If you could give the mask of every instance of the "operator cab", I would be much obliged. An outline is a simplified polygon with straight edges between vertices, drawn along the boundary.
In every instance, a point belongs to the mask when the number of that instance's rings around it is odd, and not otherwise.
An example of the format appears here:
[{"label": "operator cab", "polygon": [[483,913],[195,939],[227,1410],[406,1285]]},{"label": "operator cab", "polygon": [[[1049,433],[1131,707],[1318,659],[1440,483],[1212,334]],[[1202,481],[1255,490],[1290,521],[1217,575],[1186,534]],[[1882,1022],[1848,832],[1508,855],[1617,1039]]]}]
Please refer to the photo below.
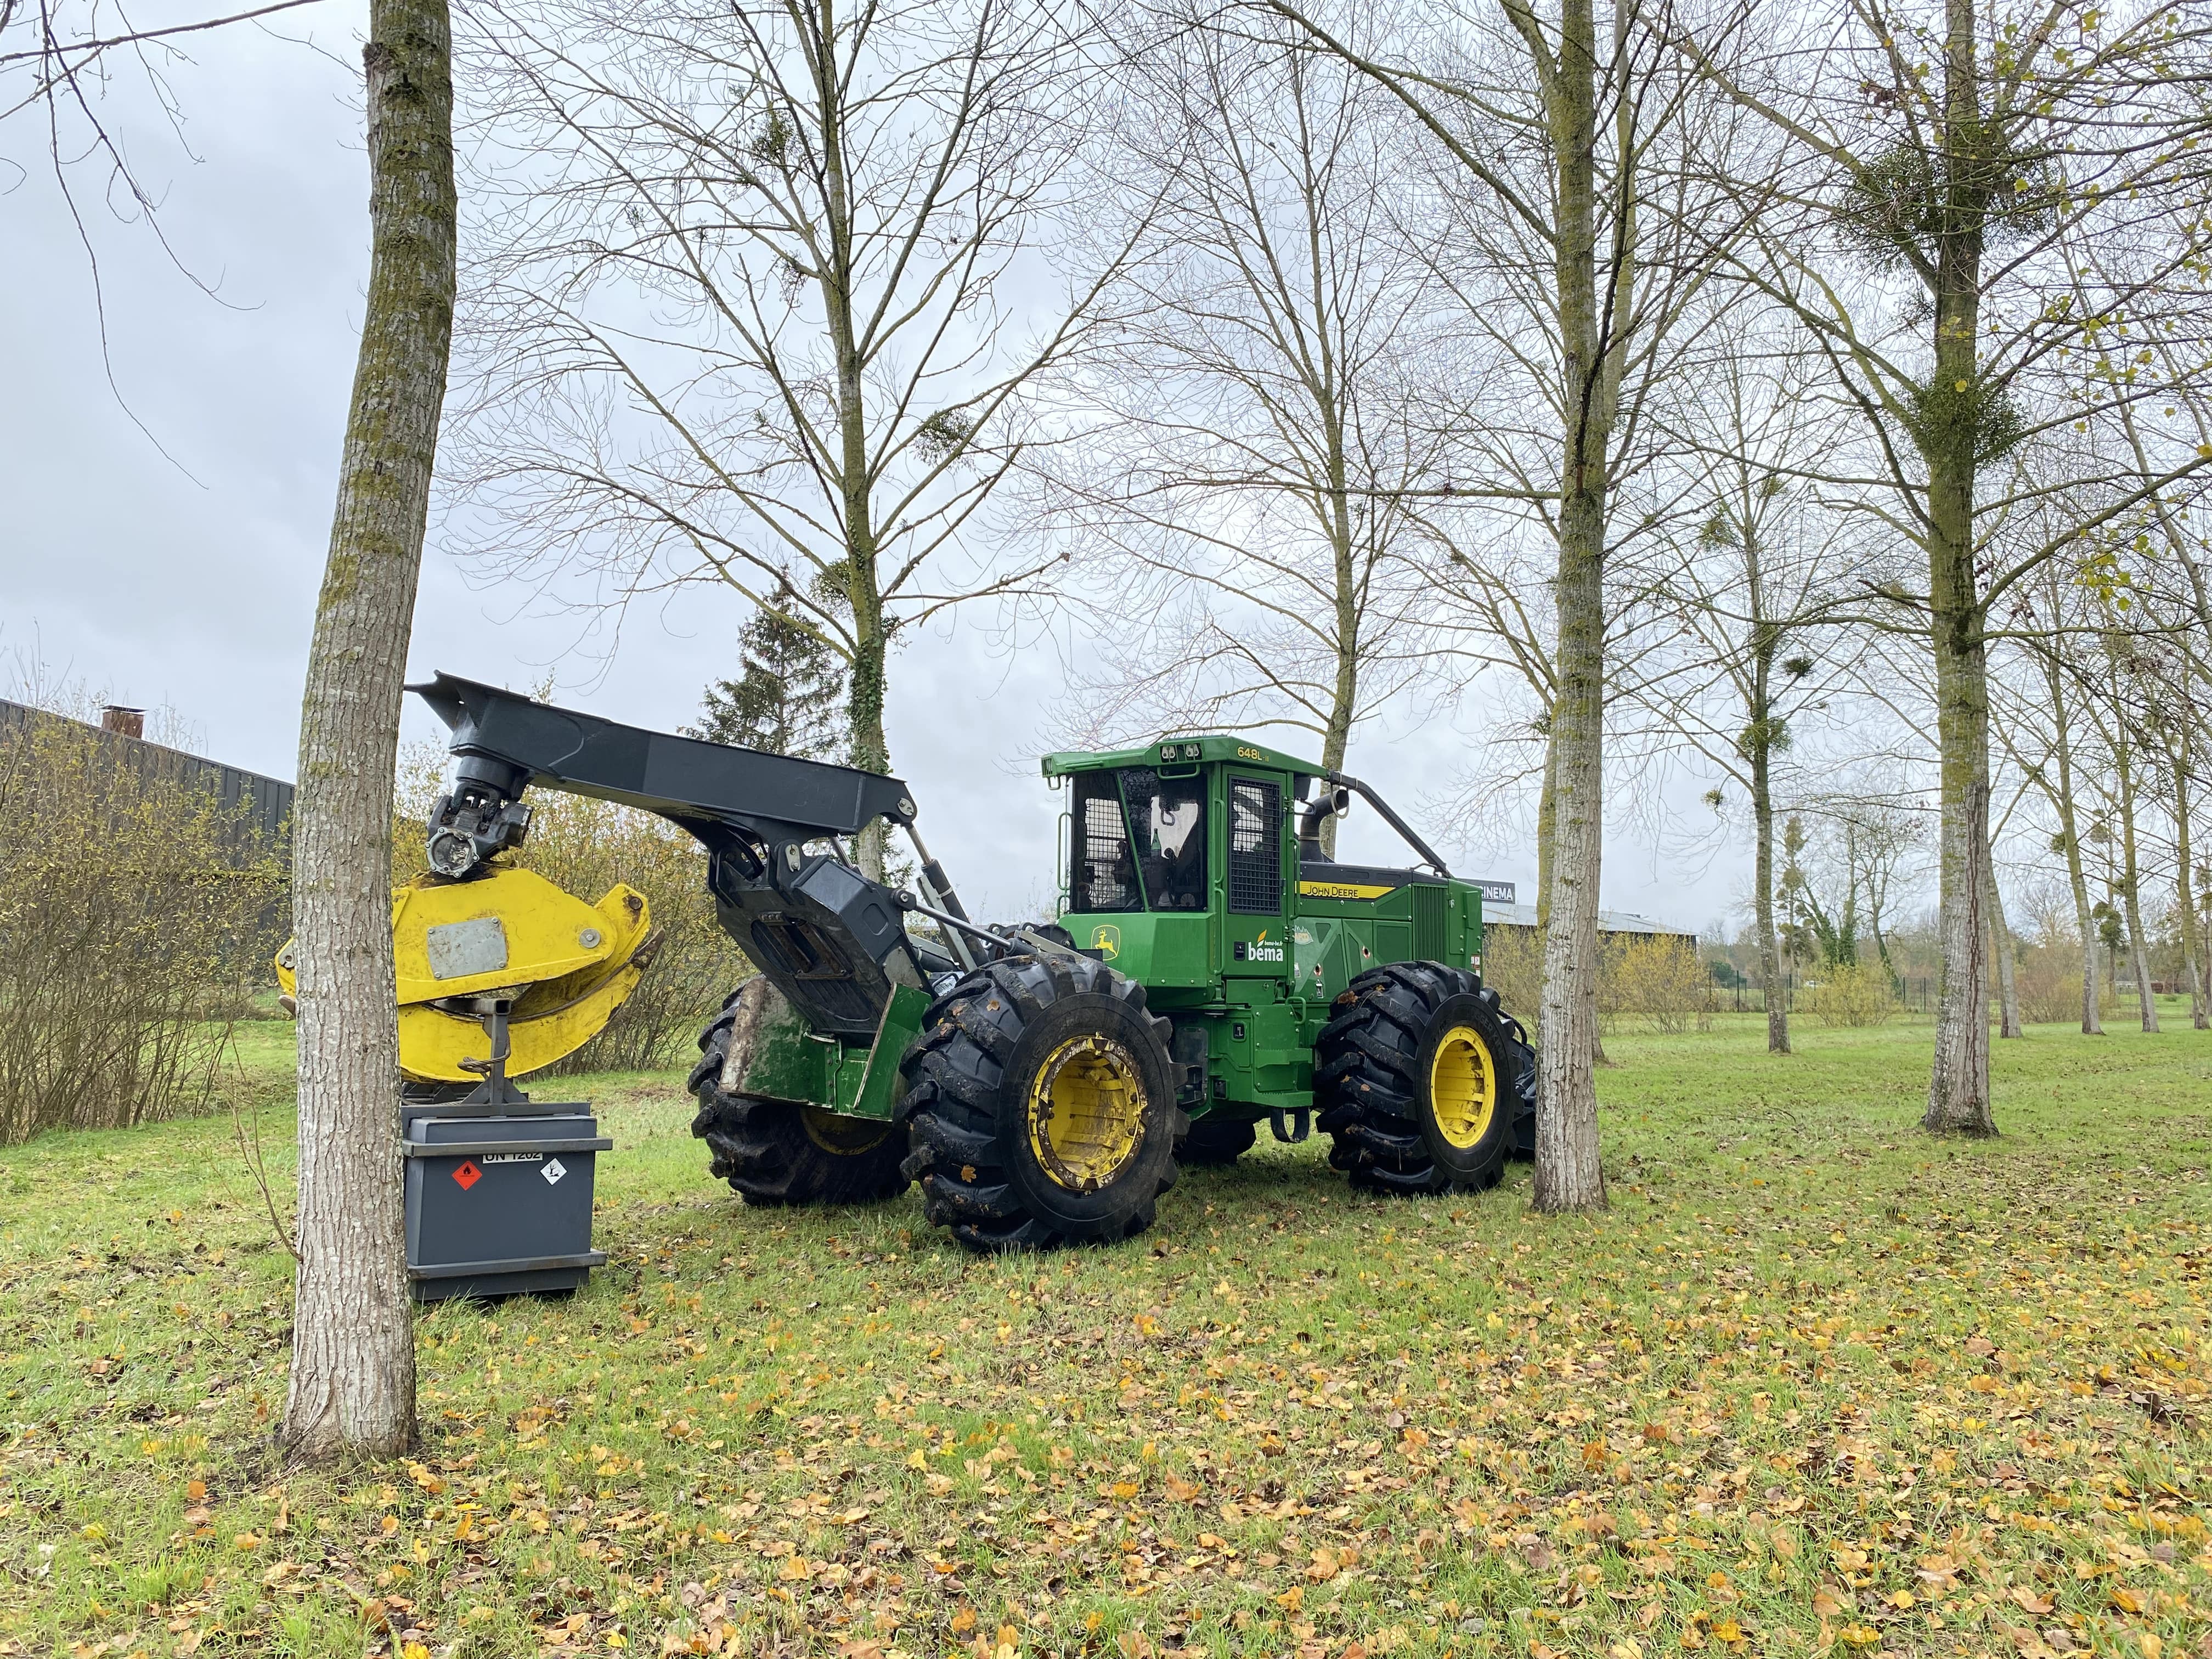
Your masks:
[{"label": "operator cab", "polygon": [[1367,899],[1400,889],[1444,887],[1443,875],[1336,863],[1322,854],[1318,836],[1322,820],[1346,811],[1354,787],[1310,763],[1240,738],[1213,735],[1170,739],[1128,750],[1050,754],[1042,763],[1046,777],[1070,790],[1059,866],[1061,917],[1076,945],[1158,991],[1197,993],[1230,981],[1290,981],[1304,934],[1296,920],[1313,900]]}]

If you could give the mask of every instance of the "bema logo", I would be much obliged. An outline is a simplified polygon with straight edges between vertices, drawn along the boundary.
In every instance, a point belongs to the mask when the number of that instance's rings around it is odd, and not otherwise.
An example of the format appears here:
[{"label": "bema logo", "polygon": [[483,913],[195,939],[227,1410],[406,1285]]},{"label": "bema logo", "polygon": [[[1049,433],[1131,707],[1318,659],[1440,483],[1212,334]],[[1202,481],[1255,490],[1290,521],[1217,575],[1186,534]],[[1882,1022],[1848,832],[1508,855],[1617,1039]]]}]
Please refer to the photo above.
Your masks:
[{"label": "bema logo", "polygon": [[1095,929],[1091,948],[1101,952],[1105,959],[1110,961],[1118,956],[1120,936],[1118,927],[1109,924],[1100,924]]}]

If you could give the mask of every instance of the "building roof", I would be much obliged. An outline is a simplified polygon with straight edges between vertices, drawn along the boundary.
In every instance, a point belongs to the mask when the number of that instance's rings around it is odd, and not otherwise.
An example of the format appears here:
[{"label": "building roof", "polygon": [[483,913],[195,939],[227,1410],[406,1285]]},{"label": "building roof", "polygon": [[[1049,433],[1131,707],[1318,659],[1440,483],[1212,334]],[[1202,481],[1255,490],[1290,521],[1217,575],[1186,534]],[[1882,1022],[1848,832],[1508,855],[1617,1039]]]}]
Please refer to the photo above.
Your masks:
[{"label": "building roof", "polygon": [[13,732],[31,731],[50,722],[75,728],[108,747],[146,784],[162,783],[196,790],[212,797],[222,810],[240,811],[242,828],[283,846],[294,801],[295,785],[142,738],[31,706],[0,698],[0,741],[6,741]]},{"label": "building roof", "polygon": [[[1638,936],[1682,938],[1695,944],[1697,933],[1634,913],[1601,909],[1598,917],[1598,930],[1602,933]],[[1485,902],[1482,913],[1484,924],[1534,928],[1536,924],[1536,907],[1524,903],[1498,903]]]}]

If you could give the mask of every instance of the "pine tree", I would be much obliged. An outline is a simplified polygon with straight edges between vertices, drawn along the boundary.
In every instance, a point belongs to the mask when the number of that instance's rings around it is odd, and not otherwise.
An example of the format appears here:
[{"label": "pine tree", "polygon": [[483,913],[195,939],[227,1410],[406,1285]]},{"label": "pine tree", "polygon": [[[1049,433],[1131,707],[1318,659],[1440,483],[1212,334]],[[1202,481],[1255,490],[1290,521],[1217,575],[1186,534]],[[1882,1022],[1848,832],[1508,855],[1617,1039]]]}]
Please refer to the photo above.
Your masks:
[{"label": "pine tree", "polygon": [[838,654],[818,637],[780,612],[763,610],[739,631],[741,675],[711,684],[705,692],[702,720],[689,735],[802,758],[845,761],[845,669]]}]

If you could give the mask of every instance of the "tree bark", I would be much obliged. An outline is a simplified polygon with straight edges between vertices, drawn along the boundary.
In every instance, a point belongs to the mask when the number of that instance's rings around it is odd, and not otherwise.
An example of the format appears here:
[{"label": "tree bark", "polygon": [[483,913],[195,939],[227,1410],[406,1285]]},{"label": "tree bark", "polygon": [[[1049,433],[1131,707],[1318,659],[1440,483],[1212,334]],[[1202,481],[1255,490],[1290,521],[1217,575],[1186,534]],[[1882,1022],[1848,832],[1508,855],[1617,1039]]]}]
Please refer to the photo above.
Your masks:
[{"label": "tree bark", "polygon": [[[1924,1127],[1931,1133],[1990,1135],[1996,1132],[1990,1094],[1985,961],[1989,782],[1986,643],[1975,560],[1975,488],[1979,429],[1973,396],[1981,375],[1976,358],[1982,236],[1978,222],[1940,236],[1934,296],[1934,363],[1916,438],[1927,465],[1927,549],[1930,568],[1930,634],[1936,674],[1941,780],[1940,974],[1935,1050]],[[1972,0],[1947,0],[1946,84],[1938,165],[1948,168],[1967,164],[1980,125]]]},{"label": "tree bark", "polygon": [[1564,438],[1556,586],[1557,685],[1550,736],[1550,777],[1553,815],[1539,1046],[1539,1106],[1533,1203],[1541,1212],[1600,1209],[1607,1201],[1601,1163],[1594,1061],[1597,1039],[1598,912],[1602,830],[1604,570],[1608,440],[1613,413],[1606,392],[1609,363],[1598,304],[1595,150],[1597,63],[1591,0],[1564,0],[1557,62],[1547,62],[1533,21],[1522,25],[1542,84],[1558,186],[1553,264],[1562,349]]},{"label": "tree bark", "polygon": [[310,653],[303,708],[293,850],[299,1023],[299,1245],[291,1375],[278,1440],[295,1459],[399,1453],[416,1440],[414,1351],[404,1249],[404,1195],[397,1139],[398,1042],[390,905],[394,763],[405,662],[448,364],[456,280],[450,28],[446,0],[372,0],[366,68],[372,263],[331,535]]}]

